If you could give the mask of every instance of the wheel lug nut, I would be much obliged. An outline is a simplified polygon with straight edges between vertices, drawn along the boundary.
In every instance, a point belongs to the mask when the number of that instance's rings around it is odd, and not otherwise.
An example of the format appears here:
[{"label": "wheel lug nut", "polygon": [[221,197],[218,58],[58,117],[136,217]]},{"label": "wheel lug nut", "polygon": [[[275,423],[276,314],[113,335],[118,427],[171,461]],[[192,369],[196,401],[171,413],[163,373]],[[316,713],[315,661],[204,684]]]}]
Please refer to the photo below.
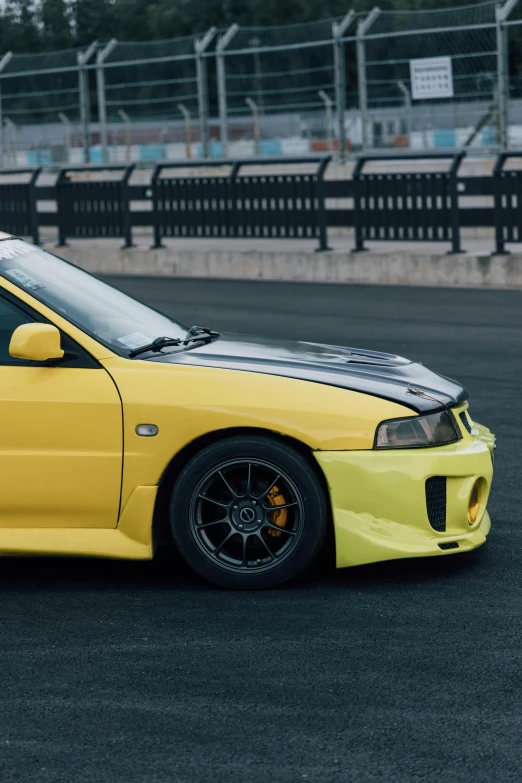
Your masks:
[{"label": "wheel lug nut", "polygon": [[237,505],[234,505],[233,508],[233,510],[237,510]]},{"label": "wheel lug nut", "polygon": [[256,501],[254,501],[256,500],[252,501],[252,503],[255,507],[256,505]]}]

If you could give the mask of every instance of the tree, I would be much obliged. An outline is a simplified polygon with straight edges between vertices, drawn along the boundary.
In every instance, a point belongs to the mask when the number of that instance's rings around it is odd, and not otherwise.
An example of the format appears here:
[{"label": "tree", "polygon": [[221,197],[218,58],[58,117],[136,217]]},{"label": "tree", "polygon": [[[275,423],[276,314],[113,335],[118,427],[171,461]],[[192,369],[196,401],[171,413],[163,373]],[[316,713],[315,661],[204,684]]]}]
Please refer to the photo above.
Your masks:
[{"label": "tree", "polygon": [[[111,3],[110,0],[76,0],[73,9],[73,15],[76,34],[76,42],[78,46],[84,46],[90,44],[93,40],[106,41],[115,36],[115,18],[118,13],[116,6]],[[135,0],[137,5],[143,0]]]},{"label": "tree", "polygon": [[43,33],[43,41],[45,48],[51,51],[66,49],[71,46],[73,40],[72,35],[69,12],[65,0],[43,0],[41,10],[41,14]]},{"label": "tree", "polygon": [[32,0],[10,0],[5,6],[4,10],[0,17],[0,52],[10,51],[23,53],[40,51],[42,42],[39,30],[36,11]]}]

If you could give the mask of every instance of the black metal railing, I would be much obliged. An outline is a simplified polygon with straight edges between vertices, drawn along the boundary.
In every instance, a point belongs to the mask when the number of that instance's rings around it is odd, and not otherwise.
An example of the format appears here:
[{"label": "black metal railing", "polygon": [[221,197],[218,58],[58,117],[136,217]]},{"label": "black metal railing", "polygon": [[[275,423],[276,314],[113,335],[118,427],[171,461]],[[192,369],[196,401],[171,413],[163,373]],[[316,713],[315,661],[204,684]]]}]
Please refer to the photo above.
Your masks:
[{"label": "black metal railing", "polygon": [[505,165],[508,160],[518,159],[520,165],[522,165],[522,152],[505,152],[498,155],[493,171],[493,187],[495,218],[496,253],[503,254],[507,253],[505,243],[522,243],[522,171],[518,168],[505,169]]},{"label": "black metal railing", "polygon": [[[418,160],[421,156],[417,155],[393,156],[362,156],[358,160],[353,173],[354,197],[355,251],[364,250],[364,241],[396,241],[449,242],[454,253],[461,252],[457,181],[457,173],[465,153],[461,152],[449,159],[449,168],[445,171],[399,171],[365,172],[364,168],[367,163],[374,162]],[[448,159],[448,154],[424,155],[424,159],[437,160]]]},{"label": "black metal railing", "polygon": [[67,238],[104,238],[109,237],[124,238],[126,248],[132,246],[132,229],[130,207],[129,179],[134,165],[123,166],[68,167],[61,170],[56,183],[56,197],[58,212],[59,245],[65,245]]},{"label": "black metal railing", "polygon": [[[240,237],[260,240],[275,238],[306,238],[318,241],[320,251],[327,249],[327,227],[355,227],[356,249],[361,251],[368,241],[400,241],[449,242],[454,253],[460,251],[460,230],[464,227],[495,227],[497,252],[504,252],[506,243],[522,241],[522,171],[505,165],[508,158],[522,157],[522,152],[499,155],[493,176],[463,176],[459,167],[462,156],[422,154],[392,157],[396,161],[416,161],[411,170],[401,174],[388,165],[392,156],[363,157],[356,162],[354,178],[336,179],[324,178],[329,157],[270,159],[245,159],[237,161],[189,161],[157,165],[151,185],[131,181],[132,166],[67,167],[60,171],[55,184],[48,185],[39,168],[0,170],[0,229],[38,241],[40,227],[57,227],[61,245],[71,238],[123,237],[126,246],[131,246],[133,227],[151,227],[157,248],[165,237],[205,238]],[[431,157],[448,159],[448,168],[440,174],[422,162]],[[369,161],[386,163],[382,173],[374,173],[375,166],[363,171]],[[215,170],[227,166],[224,176]]]},{"label": "black metal railing", "polygon": [[[174,164],[167,163],[156,166],[152,179],[152,189],[154,224],[154,246],[159,248],[164,237],[286,239],[318,239],[320,250],[327,250],[327,232],[323,176],[330,157],[322,155],[320,158],[284,159],[247,159],[232,161],[203,161]],[[283,171],[293,165],[315,165],[315,170],[311,173]],[[189,169],[203,170],[203,174],[179,175],[178,170]],[[261,168],[262,172],[244,173],[247,166]],[[227,169],[226,173],[215,172],[218,168]],[[269,167],[276,168],[275,172],[263,171]]]},{"label": "black metal railing", "polygon": [[22,236],[30,236],[37,245],[39,241],[39,228],[36,199],[36,181],[42,169],[35,169],[22,169],[0,170],[0,217],[1,223],[0,230]]}]

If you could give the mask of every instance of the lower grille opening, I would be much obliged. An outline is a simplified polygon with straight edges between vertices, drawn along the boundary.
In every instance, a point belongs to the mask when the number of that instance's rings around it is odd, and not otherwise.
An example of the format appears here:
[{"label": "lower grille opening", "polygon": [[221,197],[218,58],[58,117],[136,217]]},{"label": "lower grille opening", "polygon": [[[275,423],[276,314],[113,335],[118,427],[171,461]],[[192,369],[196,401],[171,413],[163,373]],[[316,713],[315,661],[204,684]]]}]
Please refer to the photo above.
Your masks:
[{"label": "lower grille opening", "polygon": [[446,477],[440,476],[435,476],[427,479],[425,484],[426,492],[426,502],[428,519],[432,528],[438,532],[444,532],[446,529]]},{"label": "lower grille opening", "polygon": [[447,550],[456,549],[460,548],[458,542],[450,542],[446,543],[442,543],[438,544],[438,545],[441,550]]}]

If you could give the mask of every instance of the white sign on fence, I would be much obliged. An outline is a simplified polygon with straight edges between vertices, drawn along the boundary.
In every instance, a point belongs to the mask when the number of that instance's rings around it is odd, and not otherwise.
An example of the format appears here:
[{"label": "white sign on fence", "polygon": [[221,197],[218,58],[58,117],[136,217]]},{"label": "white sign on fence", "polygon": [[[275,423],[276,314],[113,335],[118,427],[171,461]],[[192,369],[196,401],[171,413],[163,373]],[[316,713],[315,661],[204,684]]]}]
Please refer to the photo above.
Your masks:
[{"label": "white sign on fence", "polygon": [[454,97],[453,84],[452,63],[450,57],[439,57],[435,58],[426,58],[410,60],[410,71],[412,98],[415,100]]}]

